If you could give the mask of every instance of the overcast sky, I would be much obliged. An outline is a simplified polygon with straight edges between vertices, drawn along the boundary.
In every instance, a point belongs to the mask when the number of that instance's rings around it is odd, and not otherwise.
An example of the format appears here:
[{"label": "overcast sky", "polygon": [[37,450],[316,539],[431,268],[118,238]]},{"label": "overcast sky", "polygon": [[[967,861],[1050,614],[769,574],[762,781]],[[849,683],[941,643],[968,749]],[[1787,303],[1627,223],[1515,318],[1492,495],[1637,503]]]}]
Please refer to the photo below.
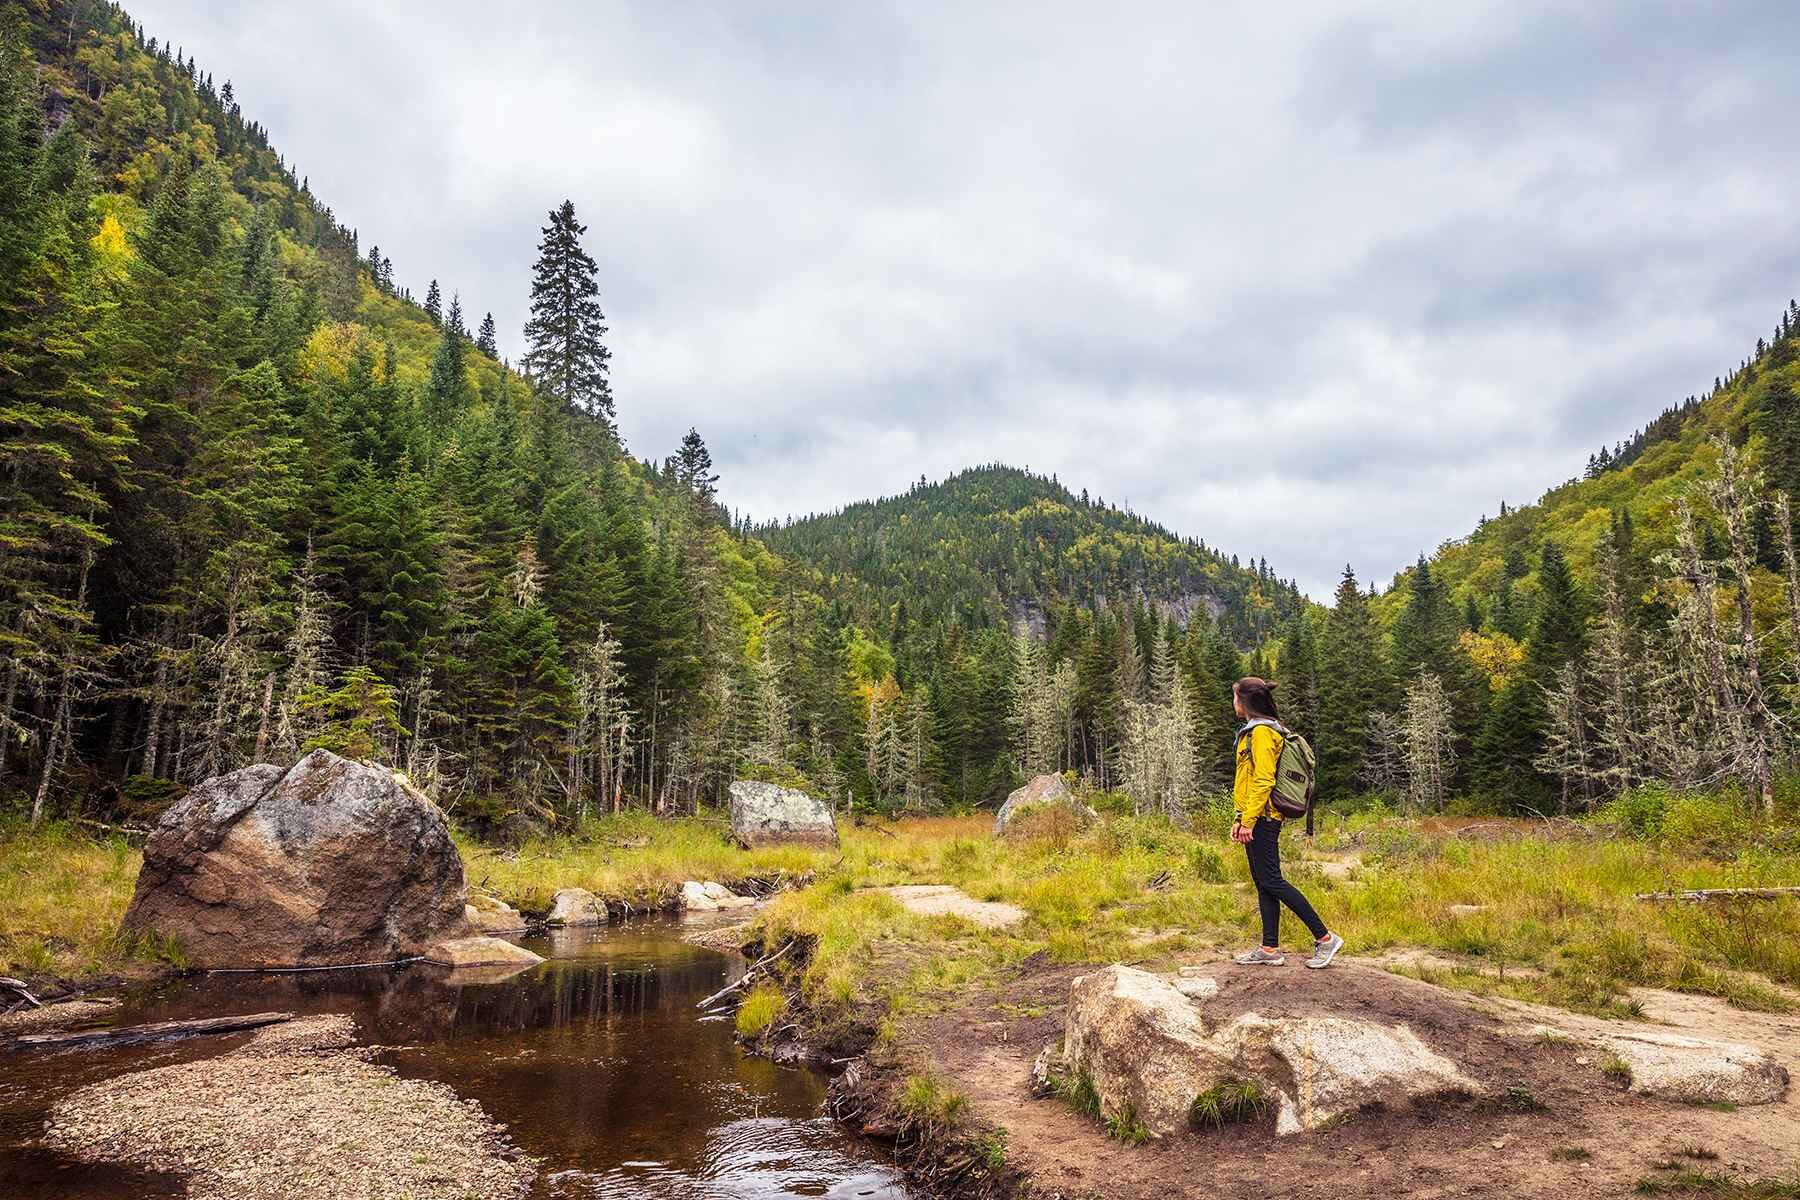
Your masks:
[{"label": "overcast sky", "polygon": [[693,424],[712,447],[727,501],[761,519],[826,509],[991,460],[1032,467],[1272,568],[1324,599],[1346,561],[1377,581],[1491,513],[1578,473],[1594,447],[1620,438],[1737,362],[1800,287],[1800,23],[1784,3],[1552,4],[853,4],[295,3],[127,0],[150,33],[195,51],[363,242],[379,245],[417,296],[435,275],[475,320],[492,309],[505,353],[518,357],[537,233],[551,205],[573,198],[599,265],[621,429],[636,454],[661,458]]}]

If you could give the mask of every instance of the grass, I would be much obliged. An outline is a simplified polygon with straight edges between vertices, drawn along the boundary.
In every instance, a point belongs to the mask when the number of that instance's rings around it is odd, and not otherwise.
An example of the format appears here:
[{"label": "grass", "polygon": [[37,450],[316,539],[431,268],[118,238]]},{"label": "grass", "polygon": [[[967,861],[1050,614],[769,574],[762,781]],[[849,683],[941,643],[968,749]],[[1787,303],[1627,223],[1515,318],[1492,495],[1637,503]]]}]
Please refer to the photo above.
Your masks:
[{"label": "grass", "polygon": [[1725,1172],[1680,1168],[1667,1174],[1642,1177],[1633,1188],[1637,1195],[1664,1195],[1710,1197],[1714,1200],[1800,1200],[1800,1178],[1786,1179],[1746,1180]]},{"label": "grass", "polygon": [[1091,1076],[1083,1072],[1060,1080],[1056,1086],[1057,1095],[1078,1112],[1091,1118],[1098,1119],[1101,1113],[1101,1101]]},{"label": "grass", "polygon": [[953,1128],[961,1117],[966,1105],[966,1099],[960,1092],[947,1086],[935,1072],[912,1074],[907,1078],[897,1102],[898,1109],[908,1120],[938,1132]]},{"label": "grass", "polygon": [[1139,1146],[1149,1140],[1150,1132],[1138,1118],[1133,1105],[1127,1102],[1120,1111],[1107,1117],[1105,1121],[1105,1129],[1109,1136],[1129,1146]]},{"label": "grass", "polygon": [[787,1010],[787,999],[785,993],[776,985],[769,983],[757,984],[743,999],[736,1012],[735,1024],[738,1034],[747,1038],[757,1038],[766,1033]]},{"label": "grass", "polygon": [[1220,1129],[1228,1124],[1253,1122],[1261,1119],[1269,1110],[1273,1101],[1254,1080],[1224,1082],[1199,1093],[1190,1104],[1189,1121],[1194,1128]]},{"label": "grass", "polygon": [[133,975],[158,966],[182,967],[179,949],[165,939],[118,932],[118,925],[132,896],[142,854],[120,838],[97,839],[70,826],[52,823],[34,829],[24,823],[0,823],[0,973],[38,980],[55,977],[80,983],[111,975]]},{"label": "grass", "polygon": [[1586,1162],[1592,1158],[1592,1152],[1584,1147],[1569,1145],[1553,1147],[1549,1153],[1550,1160],[1554,1162]]},{"label": "grass", "polygon": [[1497,1094],[1479,1101],[1479,1107],[1490,1112],[1537,1113],[1547,1111],[1547,1107],[1527,1085],[1514,1084]]},{"label": "grass", "polygon": [[515,850],[490,847],[459,833],[456,838],[471,888],[493,894],[525,912],[544,912],[550,907],[552,894],[565,887],[582,887],[601,897],[641,904],[658,904],[687,880],[730,880],[781,873],[800,874],[828,867],[836,857],[833,851],[802,847],[764,847],[745,852],[726,841],[724,821],[692,818],[661,820],[640,811],[591,820],[572,833],[534,840]]},{"label": "grass", "polygon": [[1600,1068],[1602,1075],[1609,1081],[1622,1088],[1629,1088],[1633,1081],[1633,1070],[1627,1061],[1615,1053],[1610,1053],[1601,1061]]}]

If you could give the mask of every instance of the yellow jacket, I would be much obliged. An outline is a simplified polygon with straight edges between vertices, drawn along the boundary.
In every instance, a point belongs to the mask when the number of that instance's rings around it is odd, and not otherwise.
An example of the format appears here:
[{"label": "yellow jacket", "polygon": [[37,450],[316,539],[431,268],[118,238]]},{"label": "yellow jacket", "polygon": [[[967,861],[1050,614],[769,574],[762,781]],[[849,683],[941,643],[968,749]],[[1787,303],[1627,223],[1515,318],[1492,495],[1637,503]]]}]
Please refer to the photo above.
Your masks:
[{"label": "yellow jacket", "polygon": [[1238,823],[1250,829],[1261,816],[1280,821],[1283,817],[1271,804],[1271,793],[1276,779],[1277,767],[1285,739],[1281,731],[1272,725],[1259,723],[1251,725],[1239,734],[1236,744],[1236,766],[1234,784],[1234,805]]}]

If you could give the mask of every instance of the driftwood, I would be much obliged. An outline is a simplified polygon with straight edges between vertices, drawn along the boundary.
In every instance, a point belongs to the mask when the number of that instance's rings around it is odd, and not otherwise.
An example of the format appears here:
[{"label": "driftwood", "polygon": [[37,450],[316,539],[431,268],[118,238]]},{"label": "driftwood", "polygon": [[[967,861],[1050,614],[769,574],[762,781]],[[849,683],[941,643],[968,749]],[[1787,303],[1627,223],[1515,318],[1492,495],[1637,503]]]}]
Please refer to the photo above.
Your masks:
[{"label": "driftwood", "polygon": [[740,978],[697,1003],[695,1007],[699,1009],[707,1009],[720,1000],[748,987],[759,971],[783,956],[792,948],[795,942],[789,941],[776,951],[753,963]]},{"label": "driftwood", "polygon": [[1785,897],[1800,897],[1800,886],[1692,889],[1679,891],[1640,893],[1635,895],[1636,900],[1648,902],[1699,902],[1722,899],[1747,899],[1772,901]]},{"label": "driftwood", "polygon": [[0,987],[13,991],[19,995],[34,1008],[43,1006],[43,1002],[34,996],[23,981],[9,977],[0,977]]},{"label": "driftwood", "polygon": [[266,1012],[236,1016],[172,1021],[121,1027],[22,1035],[12,1040],[13,1048],[69,1047],[128,1044],[241,1031],[292,1020],[295,1014],[286,1012]]}]

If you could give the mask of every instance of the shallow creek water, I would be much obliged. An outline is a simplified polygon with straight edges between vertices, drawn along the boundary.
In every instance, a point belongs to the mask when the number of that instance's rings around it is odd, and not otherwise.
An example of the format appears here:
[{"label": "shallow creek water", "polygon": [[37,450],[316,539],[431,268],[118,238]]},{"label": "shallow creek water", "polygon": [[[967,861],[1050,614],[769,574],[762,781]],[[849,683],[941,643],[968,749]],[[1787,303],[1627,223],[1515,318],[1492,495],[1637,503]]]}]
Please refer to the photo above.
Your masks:
[{"label": "shallow creek water", "polygon": [[[352,1013],[363,1041],[385,1047],[379,1058],[403,1075],[439,1080],[482,1105],[542,1167],[533,1195],[547,1200],[627,1197],[734,1198],[815,1197],[897,1200],[911,1195],[877,1149],[852,1137],[823,1113],[825,1079],[815,1071],[747,1057],[735,1045],[729,1020],[702,1018],[694,1003],[743,971],[743,960],[684,943],[677,922],[655,919],[589,931],[571,930],[520,941],[551,961],[500,983],[461,983],[426,968],[195,977],[132,996],[109,1024],[269,1011]],[[79,1163],[32,1146],[56,1097],[110,1075],[221,1053],[248,1040],[241,1035],[109,1050],[0,1053],[0,1197],[77,1199],[183,1195],[180,1180]]]}]

